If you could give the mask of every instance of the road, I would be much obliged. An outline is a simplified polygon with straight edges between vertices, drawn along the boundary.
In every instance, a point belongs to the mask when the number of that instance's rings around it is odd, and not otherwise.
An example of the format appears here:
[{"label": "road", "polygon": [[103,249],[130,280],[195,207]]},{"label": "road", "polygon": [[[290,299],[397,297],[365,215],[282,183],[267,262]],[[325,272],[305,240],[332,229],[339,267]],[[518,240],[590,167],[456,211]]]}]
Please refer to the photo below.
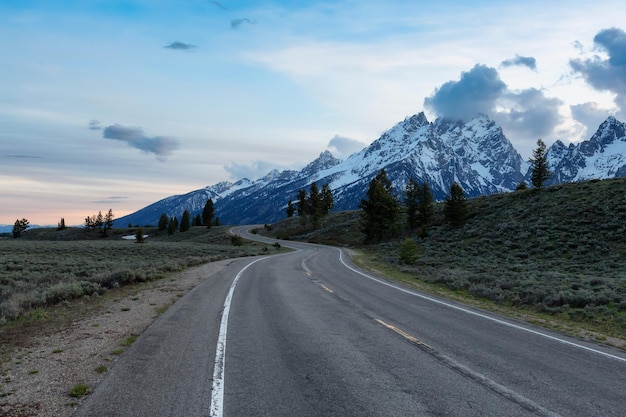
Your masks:
[{"label": "road", "polygon": [[[340,249],[285,241],[296,250],[292,253],[262,258],[236,260],[182,298],[163,315],[125,353],[74,416],[499,416],[624,416],[626,403],[626,353],[566,336],[410,290],[357,270]],[[235,231],[244,235],[243,227]]]}]

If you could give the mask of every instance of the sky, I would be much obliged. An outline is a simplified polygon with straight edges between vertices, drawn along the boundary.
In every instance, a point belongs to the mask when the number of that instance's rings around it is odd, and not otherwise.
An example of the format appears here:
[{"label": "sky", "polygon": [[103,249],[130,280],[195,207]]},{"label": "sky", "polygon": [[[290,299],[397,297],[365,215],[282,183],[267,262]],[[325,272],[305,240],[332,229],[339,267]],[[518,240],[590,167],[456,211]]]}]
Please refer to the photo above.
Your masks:
[{"label": "sky", "polygon": [[0,224],[13,224],[16,219],[27,218],[31,224],[56,225],[62,217],[67,225],[81,225],[87,216],[112,209],[117,219],[171,195],[182,194],[224,181],[260,178],[273,169],[300,169],[326,149],[342,159],[368,145],[404,118],[423,111],[431,122],[440,116],[466,119],[483,112],[497,122],[523,158],[529,159],[539,137],[549,145],[558,139],[567,144],[588,139],[609,115],[626,122],[626,4],[623,0],[511,1],[331,0],[327,1],[89,0],[22,0],[0,2],[0,215]]}]

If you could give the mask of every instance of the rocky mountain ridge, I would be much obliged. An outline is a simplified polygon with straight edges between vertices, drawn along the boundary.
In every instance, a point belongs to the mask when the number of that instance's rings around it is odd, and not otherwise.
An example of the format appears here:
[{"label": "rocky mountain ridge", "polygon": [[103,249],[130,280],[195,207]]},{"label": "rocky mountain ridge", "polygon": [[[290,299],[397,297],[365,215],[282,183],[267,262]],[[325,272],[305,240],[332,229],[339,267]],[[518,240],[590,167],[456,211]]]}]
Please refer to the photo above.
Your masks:
[{"label": "rocky mountain ridge", "polygon": [[[185,209],[193,214],[200,213],[208,197],[214,200],[216,214],[223,224],[242,224],[271,223],[284,217],[287,201],[296,199],[298,190],[309,187],[312,182],[317,182],[319,186],[328,183],[333,191],[336,210],[356,209],[372,178],[384,167],[399,197],[409,178],[428,183],[436,199],[441,200],[447,196],[451,183],[456,182],[462,186],[468,197],[511,191],[530,176],[530,164],[522,158],[497,124],[485,115],[479,115],[467,122],[439,118],[430,123],[422,112],[395,125],[369,146],[342,161],[326,151],[301,170],[273,171],[257,181],[242,179],[236,182],[223,182],[181,195],[168,197],[129,215],[116,220],[116,226],[156,224],[162,213],[180,217]],[[554,173],[549,182],[556,183],[576,181],[593,178],[606,178],[626,176],[626,125],[609,116],[589,140],[567,147],[560,141],[556,141],[547,151],[550,168]]]}]

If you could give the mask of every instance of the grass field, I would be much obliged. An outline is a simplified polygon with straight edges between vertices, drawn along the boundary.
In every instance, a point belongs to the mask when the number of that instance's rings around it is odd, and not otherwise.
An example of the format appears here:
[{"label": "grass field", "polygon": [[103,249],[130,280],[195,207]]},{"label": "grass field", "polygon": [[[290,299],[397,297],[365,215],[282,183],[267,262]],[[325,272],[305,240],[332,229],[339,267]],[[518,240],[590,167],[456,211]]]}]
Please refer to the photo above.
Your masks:
[{"label": "grass field", "polygon": [[7,235],[0,237],[0,323],[31,314],[40,314],[40,308],[85,296],[96,297],[109,289],[129,284],[159,279],[173,272],[204,263],[229,258],[256,255],[276,251],[275,247],[249,243],[239,246],[233,245],[225,227],[216,227],[209,229],[198,227],[185,232],[171,235],[152,228],[143,229],[149,236],[143,244],[121,239],[122,235],[134,235],[135,231],[131,229],[112,229],[107,238],[101,238],[99,233],[76,228],[59,231],[52,229],[35,229],[25,232],[21,238],[14,239]]}]

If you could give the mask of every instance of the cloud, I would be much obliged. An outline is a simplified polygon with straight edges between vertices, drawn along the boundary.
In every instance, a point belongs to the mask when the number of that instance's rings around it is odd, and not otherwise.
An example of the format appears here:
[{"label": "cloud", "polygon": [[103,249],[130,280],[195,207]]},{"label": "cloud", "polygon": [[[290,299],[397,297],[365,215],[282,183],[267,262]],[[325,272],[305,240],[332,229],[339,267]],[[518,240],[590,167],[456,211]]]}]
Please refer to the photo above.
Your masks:
[{"label": "cloud", "polygon": [[525,143],[533,143],[539,138],[553,135],[557,126],[564,120],[559,112],[559,108],[563,103],[560,99],[547,97],[542,90],[531,88],[519,91],[511,91],[508,87],[500,78],[496,69],[481,65],[476,65],[470,71],[462,73],[459,81],[447,81],[429,97],[424,100],[425,107],[435,112],[439,117],[459,119],[466,121],[481,113],[486,114],[499,124],[509,139],[513,141]]},{"label": "cloud", "polygon": [[534,71],[538,70],[537,69],[536,60],[534,57],[524,57],[516,54],[515,58],[505,60],[501,62],[500,66],[504,67],[519,66],[525,66]]},{"label": "cloud", "polygon": [[146,153],[152,153],[156,155],[159,160],[164,160],[166,156],[170,156],[179,146],[179,142],[175,138],[162,136],[151,137],[147,137],[142,129],[138,127],[128,127],[118,124],[114,124],[103,129],[103,138],[107,139],[118,140],[126,143],[130,146],[140,150]]},{"label": "cloud", "polygon": [[269,162],[257,160],[249,163],[242,163],[232,162],[228,165],[224,166],[224,169],[229,173],[231,178],[237,180],[245,178],[252,180],[260,178],[264,176],[274,169],[276,169],[276,165]]},{"label": "cloud", "polygon": [[562,121],[562,117],[559,113],[559,107],[564,103],[559,99],[546,97],[543,91],[534,88],[530,88],[519,92],[506,91],[498,102],[498,107],[505,109],[493,113],[493,118],[500,124],[504,131],[512,134],[517,137],[523,137],[529,140],[535,141],[539,138],[545,137],[553,134],[554,130]]},{"label": "cloud", "polygon": [[43,159],[43,157],[34,155],[16,154],[10,154],[9,155],[5,155],[3,156],[7,158],[20,159]]},{"label": "cloud", "polygon": [[357,140],[346,137],[335,135],[329,142],[327,147],[330,152],[335,156],[341,159],[344,159],[348,157],[352,154],[361,150],[366,146],[366,144]]},{"label": "cloud", "polygon": [[588,133],[594,132],[612,111],[600,107],[598,103],[594,102],[588,102],[581,104],[570,106],[571,113],[573,118],[584,126],[585,130],[583,137],[591,136]]},{"label": "cloud", "polygon": [[456,119],[469,120],[478,113],[491,114],[494,109],[496,100],[501,96],[506,89],[506,84],[501,80],[497,71],[493,68],[477,64],[470,71],[462,73],[459,81],[448,81],[434,91],[432,96],[425,98],[424,106],[442,117]]},{"label": "cloud", "polygon": [[228,10],[228,8],[220,3],[221,2],[215,1],[210,1],[208,2],[214,5],[220,9],[224,10]]},{"label": "cloud", "polygon": [[88,128],[91,130],[102,130],[102,126],[101,126],[99,121],[95,120],[90,120]]},{"label": "cloud", "polygon": [[175,41],[168,45],[164,46],[164,48],[169,49],[176,50],[189,51],[195,49],[196,47],[195,45],[183,43],[184,42]]},{"label": "cloud", "polygon": [[247,18],[237,18],[239,19],[235,19],[231,20],[231,28],[234,29],[238,29],[241,25],[245,23],[250,24],[256,24],[256,20],[251,19]]},{"label": "cloud", "polygon": [[91,203],[96,204],[116,204],[125,202],[122,200],[126,200],[130,197],[124,196],[112,196],[108,197],[104,198],[106,199],[91,201]]},{"label": "cloud", "polygon": [[626,32],[618,28],[602,29],[594,38],[594,43],[597,49],[606,53],[608,58],[595,55],[594,57],[585,59],[574,59],[570,60],[570,65],[575,73],[580,73],[589,84],[594,88],[601,91],[608,91],[616,94],[615,102],[620,108],[623,113],[626,113]]}]

